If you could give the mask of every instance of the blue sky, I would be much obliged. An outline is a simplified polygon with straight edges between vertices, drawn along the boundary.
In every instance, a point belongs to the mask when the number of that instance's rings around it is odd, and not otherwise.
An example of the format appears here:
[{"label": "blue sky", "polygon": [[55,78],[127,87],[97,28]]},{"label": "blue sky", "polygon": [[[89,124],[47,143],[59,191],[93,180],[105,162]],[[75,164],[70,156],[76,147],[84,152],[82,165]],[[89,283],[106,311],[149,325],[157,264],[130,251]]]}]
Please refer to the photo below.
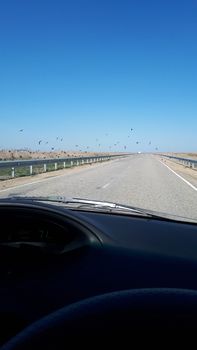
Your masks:
[{"label": "blue sky", "polygon": [[[197,151],[197,0],[160,0],[111,1],[105,0],[0,0],[0,148],[25,148],[49,150],[52,146],[58,149],[75,149],[75,145],[84,150],[123,151],[125,146],[127,151],[154,151],[156,146],[161,151]],[[39,147],[38,140],[43,140]],[[63,138],[62,142],[55,137]]]}]

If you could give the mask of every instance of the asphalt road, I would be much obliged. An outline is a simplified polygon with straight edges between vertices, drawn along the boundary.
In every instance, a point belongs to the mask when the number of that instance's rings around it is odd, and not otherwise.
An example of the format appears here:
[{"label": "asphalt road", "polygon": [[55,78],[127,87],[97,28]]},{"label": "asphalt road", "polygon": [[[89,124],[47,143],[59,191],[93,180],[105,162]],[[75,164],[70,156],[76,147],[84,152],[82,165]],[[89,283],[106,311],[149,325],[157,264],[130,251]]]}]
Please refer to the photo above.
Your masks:
[{"label": "asphalt road", "polygon": [[159,158],[153,155],[144,155],[140,154],[86,167],[82,167],[76,171],[75,169],[69,171],[65,170],[65,175],[58,176],[51,178],[42,180],[36,183],[13,188],[0,193],[1,197],[13,195],[41,196],[56,195],[111,201],[172,214],[197,219],[197,186],[190,186],[163,164],[159,160]]}]

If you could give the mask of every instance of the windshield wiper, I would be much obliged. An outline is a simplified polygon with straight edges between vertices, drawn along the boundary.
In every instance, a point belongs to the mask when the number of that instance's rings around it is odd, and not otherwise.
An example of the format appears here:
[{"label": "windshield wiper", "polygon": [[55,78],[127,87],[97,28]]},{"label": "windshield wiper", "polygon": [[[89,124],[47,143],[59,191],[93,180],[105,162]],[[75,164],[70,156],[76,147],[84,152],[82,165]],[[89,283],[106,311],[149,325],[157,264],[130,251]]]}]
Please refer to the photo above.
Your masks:
[{"label": "windshield wiper", "polygon": [[133,206],[122,205],[117,203],[109,202],[105,201],[91,200],[80,198],[72,198],[61,196],[14,196],[10,197],[7,197],[3,200],[15,201],[19,201],[24,200],[30,202],[46,202],[59,203],[64,205],[64,207],[81,210],[86,210],[88,209],[100,211],[110,212],[130,213],[131,213],[153,218],[153,217],[158,218],[167,218],[167,215],[158,213],[150,210],[140,208]]}]

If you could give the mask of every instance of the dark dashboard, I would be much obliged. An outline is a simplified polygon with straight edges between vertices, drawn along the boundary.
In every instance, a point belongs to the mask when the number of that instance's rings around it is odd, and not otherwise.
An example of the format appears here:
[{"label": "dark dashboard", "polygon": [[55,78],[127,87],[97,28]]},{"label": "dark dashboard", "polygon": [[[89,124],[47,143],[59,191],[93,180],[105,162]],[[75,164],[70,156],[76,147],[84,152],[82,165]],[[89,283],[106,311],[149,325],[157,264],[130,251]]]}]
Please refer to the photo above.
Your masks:
[{"label": "dark dashboard", "polygon": [[165,219],[159,219],[143,217],[136,215],[125,215],[83,210],[66,209],[61,206],[51,205],[40,203],[28,203],[24,201],[11,203],[3,201],[0,205],[0,221],[1,225],[0,236],[0,286],[1,290],[0,315],[1,332],[0,337],[1,344],[6,342],[29,325],[47,315],[57,310],[87,299],[118,292],[144,290],[177,290],[197,292],[197,225],[191,223],[175,222]]}]

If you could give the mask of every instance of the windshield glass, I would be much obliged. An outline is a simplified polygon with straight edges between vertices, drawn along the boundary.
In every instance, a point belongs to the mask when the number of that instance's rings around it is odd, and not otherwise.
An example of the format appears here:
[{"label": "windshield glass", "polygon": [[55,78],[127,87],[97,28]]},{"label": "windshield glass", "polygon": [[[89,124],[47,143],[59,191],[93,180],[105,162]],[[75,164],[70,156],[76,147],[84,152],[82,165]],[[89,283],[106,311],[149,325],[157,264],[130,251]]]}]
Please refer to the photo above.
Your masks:
[{"label": "windshield glass", "polygon": [[0,68],[0,90],[1,98],[0,109],[1,127],[0,150],[0,198],[17,196],[38,197],[57,196],[109,202],[130,206],[184,218],[185,221],[197,220],[197,113],[197,2],[193,0],[186,1],[126,0],[110,1],[75,0],[71,1],[55,0],[2,0],[0,6],[0,43],[1,47]]}]

